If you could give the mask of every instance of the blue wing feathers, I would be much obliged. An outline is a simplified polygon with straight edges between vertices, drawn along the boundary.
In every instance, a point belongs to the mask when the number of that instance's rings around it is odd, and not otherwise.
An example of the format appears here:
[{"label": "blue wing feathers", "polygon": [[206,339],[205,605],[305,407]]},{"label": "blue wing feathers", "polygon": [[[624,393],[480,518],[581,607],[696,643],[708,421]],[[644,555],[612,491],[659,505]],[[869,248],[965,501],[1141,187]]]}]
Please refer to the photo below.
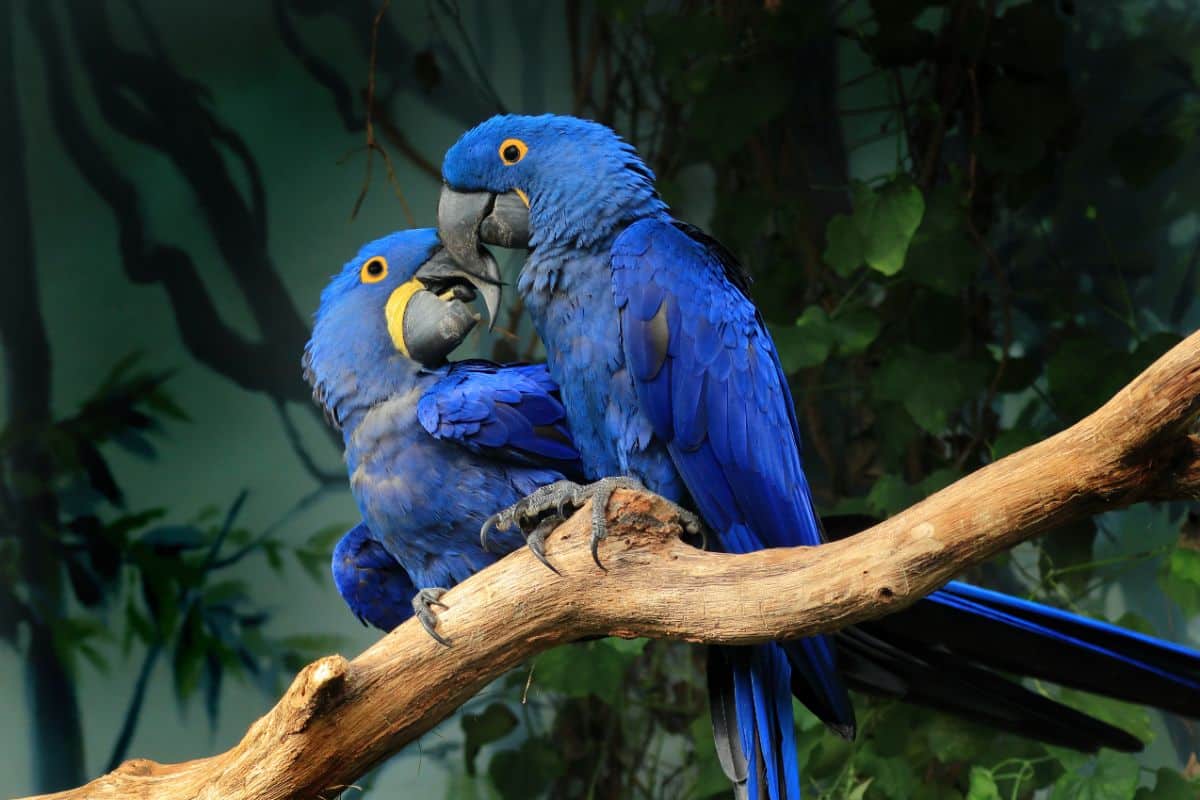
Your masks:
[{"label": "blue wing feathers", "polygon": [[[620,234],[611,252],[614,296],[621,315],[623,341],[640,406],[668,450],[700,513],[728,552],[746,552],[768,546],[814,545],[821,541],[799,460],[799,434],[785,378],[761,319],[740,286],[730,283],[721,256],[664,220],[641,220]],[[798,669],[812,682],[816,714],[844,730],[852,727],[853,709],[838,675],[832,649],[823,637],[787,649],[787,661],[777,652],[781,670]],[[668,339],[665,348],[649,322],[665,307]],[[778,682],[763,674],[756,677],[761,691],[790,682],[786,674]],[[766,742],[777,747],[778,735]]]},{"label": "blue wing feathers", "polygon": [[577,475],[580,471],[579,455],[571,441],[564,410],[554,385],[544,365],[499,365],[485,361],[462,361],[450,365],[443,376],[424,393],[418,402],[418,419],[423,428],[435,438],[455,441],[472,452],[528,464],[552,466]]}]

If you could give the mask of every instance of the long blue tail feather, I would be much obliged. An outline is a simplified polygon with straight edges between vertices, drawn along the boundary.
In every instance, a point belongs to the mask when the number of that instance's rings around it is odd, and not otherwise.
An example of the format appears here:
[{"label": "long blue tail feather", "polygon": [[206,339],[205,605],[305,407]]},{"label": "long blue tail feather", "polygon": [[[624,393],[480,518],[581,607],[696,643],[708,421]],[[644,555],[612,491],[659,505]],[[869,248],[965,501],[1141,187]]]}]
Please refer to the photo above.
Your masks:
[{"label": "long blue tail feather", "polygon": [[747,797],[752,798],[769,798],[773,800],[800,800],[801,796],[791,697],[791,668],[781,648],[773,643],[749,647],[721,648],[730,663],[734,687],[735,705],[742,750],[747,766]]},{"label": "long blue tail feather", "polygon": [[907,640],[941,648],[959,657],[1000,670],[1037,678],[1083,690],[1200,718],[1200,654],[1187,648],[1053,608],[956,582],[894,615],[863,624],[862,629],[877,635],[900,635]]},{"label": "long blue tail feather", "polygon": [[1189,674],[1193,679],[1200,680],[1200,652],[1188,647],[1105,622],[1092,619],[1049,606],[958,581],[953,581],[945,586],[941,593],[947,593],[1004,611],[1067,635],[1122,652],[1126,656],[1151,664],[1168,671]]}]

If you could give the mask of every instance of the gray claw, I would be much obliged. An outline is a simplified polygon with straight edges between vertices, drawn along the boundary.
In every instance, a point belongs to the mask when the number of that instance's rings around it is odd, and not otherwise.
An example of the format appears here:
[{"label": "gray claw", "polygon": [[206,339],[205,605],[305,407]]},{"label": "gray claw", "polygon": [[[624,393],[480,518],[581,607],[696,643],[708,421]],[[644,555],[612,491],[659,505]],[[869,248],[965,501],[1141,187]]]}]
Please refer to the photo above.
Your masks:
[{"label": "gray claw", "polygon": [[494,532],[510,529],[512,526],[511,521],[506,516],[508,509],[493,514],[486,519],[480,529],[480,539],[482,548],[488,552],[492,552],[489,547],[488,542],[489,535]]},{"label": "gray claw", "polygon": [[560,571],[548,561],[544,549],[546,536],[559,525],[562,519],[550,517],[541,521],[532,532],[528,534],[526,541],[529,548],[538,559],[542,563],[553,572],[560,575]]},{"label": "gray claw", "polygon": [[424,589],[417,592],[412,601],[414,614],[425,630],[434,640],[446,647],[451,647],[451,642],[437,633],[435,629],[437,622],[437,617],[433,610],[434,607],[449,608],[446,604],[440,602],[440,598],[446,593],[446,589],[433,587]]}]

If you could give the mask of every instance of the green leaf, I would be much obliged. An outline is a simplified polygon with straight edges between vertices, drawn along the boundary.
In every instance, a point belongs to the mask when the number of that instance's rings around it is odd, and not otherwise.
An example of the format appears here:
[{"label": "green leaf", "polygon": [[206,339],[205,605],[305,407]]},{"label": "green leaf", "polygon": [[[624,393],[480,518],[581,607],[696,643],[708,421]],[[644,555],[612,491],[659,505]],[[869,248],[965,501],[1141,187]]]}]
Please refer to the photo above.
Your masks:
[{"label": "green leaf", "polygon": [[1059,699],[1072,707],[1126,731],[1144,742],[1151,742],[1154,737],[1154,730],[1149,711],[1146,707],[1074,690],[1064,689],[1060,691]]},{"label": "green leaf", "polygon": [[1001,800],[999,789],[991,771],[982,767],[975,766],[971,768],[969,788],[965,800]]},{"label": "green leaf", "polygon": [[880,755],[869,746],[859,750],[854,761],[865,776],[873,778],[873,788],[878,795],[893,800],[910,800],[916,792],[920,784],[917,774],[906,756],[885,757]]},{"label": "green leaf", "polygon": [[904,267],[905,275],[913,280],[938,292],[956,297],[976,273],[981,262],[981,254],[968,232],[964,191],[957,182],[949,182],[935,187],[930,193],[923,219],[913,238]]},{"label": "green leaf", "polygon": [[621,689],[626,668],[636,658],[637,652],[631,652],[623,645],[615,646],[607,639],[556,648],[540,655],[534,661],[532,684],[533,690],[552,690],[574,698],[583,698],[593,694],[602,699],[614,698]]},{"label": "green leaf", "polygon": [[619,637],[611,637],[605,640],[605,643],[619,653],[626,656],[638,656],[643,652],[651,640],[643,637],[633,638],[628,639]]},{"label": "green leaf", "polygon": [[517,750],[506,750],[495,753],[489,762],[488,773],[493,784],[505,800],[525,800],[542,795],[553,780],[563,774],[565,766],[556,746],[543,738],[532,738],[527,740]]},{"label": "green leaf", "polygon": [[1156,774],[1156,781],[1154,787],[1141,787],[1134,796],[1134,800],[1194,800],[1200,793],[1200,786],[1195,781],[1190,781],[1177,771],[1161,767]]},{"label": "green leaf", "polygon": [[869,778],[855,786],[845,795],[846,800],[863,800],[866,792],[875,780],[874,778]]},{"label": "green leaf", "polygon": [[518,720],[511,710],[506,705],[497,702],[490,705],[482,712],[478,714],[467,713],[462,716],[461,725],[464,732],[464,755],[467,773],[474,776],[476,771],[475,760],[481,748],[504,737],[516,728]]},{"label": "green leaf", "polygon": [[798,370],[815,366],[824,362],[830,354],[834,343],[833,334],[828,325],[828,319],[823,309],[814,305],[805,309],[793,326],[769,326],[779,352],[781,364],[786,372],[794,372]]},{"label": "green leaf", "polygon": [[1092,575],[1093,569],[1087,565],[1093,560],[1093,545],[1098,532],[1093,518],[1084,518],[1057,529],[1050,535],[1039,540],[1040,551],[1039,571],[1046,579],[1062,582],[1073,594],[1082,594]]},{"label": "green leaf", "polygon": [[873,378],[873,390],[878,399],[900,403],[920,427],[935,435],[943,433],[949,424],[951,414],[985,386],[988,375],[988,367],[980,362],[963,359],[947,353],[932,354],[911,348],[901,350],[883,364]]},{"label": "green leaf", "polygon": [[826,229],[826,248],[824,252],[824,262],[840,275],[847,276],[864,263],[864,242],[852,217],[842,214],[837,214],[828,222]]},{"label": "green leaf", "polygon": [[856,183],[853,188],[855,210],[853,220],[863,242],[863,258],[869,266],[886,275],[894,275],[903,267],[906,253],[913,236],[921,222],[926,206],[920,190],[907,176],[900,176],[874,191],[862,183]]},{"label": "green leaf", "polygon": [[1164,589],[1170,598],[1179,605],[1186,615],[1193,616],[1200,612],[1200,551],[1179,547],[1172,551],[1165,564],[1165,578],[1163,584]]},{"label": "green leaf", "polygon": [[899,476],[889,474],[879,477],[867,495],[867,502],[870,509],[874,512],[885,516],[889,516],[912,505],[921,499],[921,492],[919,487],[908,484]]},{"label": "green leaf", "polygon": [[830,319],[829,323],[836,345],[836,352],[841,355],[854,355],[865,351],[877,338],[882,327],[881,321],[875,312],[866,308],[858,308],[845,311]]},{"label": "green leaf", "polygon": [[1134,795],[1138,781],[1139,765],[1133,756],[1104,749],[1095,759],[1078,770],[1069,772],[1057,781],[1050,796],[1050,800],[1126,800]]}]

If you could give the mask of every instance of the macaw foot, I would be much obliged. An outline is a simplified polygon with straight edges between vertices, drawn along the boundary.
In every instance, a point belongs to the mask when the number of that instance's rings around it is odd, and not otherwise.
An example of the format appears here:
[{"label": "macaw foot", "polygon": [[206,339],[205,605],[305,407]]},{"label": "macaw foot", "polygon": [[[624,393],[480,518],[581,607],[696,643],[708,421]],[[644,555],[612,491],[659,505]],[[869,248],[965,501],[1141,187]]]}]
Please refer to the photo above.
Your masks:
[{"label": "macaw foot", "polygon": [[428,634],[437,642],[447,647],[451,646],[451,642],[440,635],[436,632],[437,618],[433,607],[449,608],[439,600],[448,590],[436,587],[423,589],[417,592],[412,601],[414,615]]},{"label": "macaw foot", "polygon": [[[586,485],[581,485],[565,480],[546,485],[509,507],[488,518],[481,529],[481,540],[486,550],[488,536],[492,530],[506,530],[518,528],[525,532],[527,544],[541,562],[557,573],[545,557],[544,546],[546,535],[575,511],[582,507],[588,500],[592,500],[591,537],[591,550],[594,562],[604,570],[598,556],[598,543],[607,537],[607,505],[616,489],[645,489],[639,480],[627,477],[608,477]],[[687,533],[704,537],[704,525],[692,512],[676,507]]]}]

